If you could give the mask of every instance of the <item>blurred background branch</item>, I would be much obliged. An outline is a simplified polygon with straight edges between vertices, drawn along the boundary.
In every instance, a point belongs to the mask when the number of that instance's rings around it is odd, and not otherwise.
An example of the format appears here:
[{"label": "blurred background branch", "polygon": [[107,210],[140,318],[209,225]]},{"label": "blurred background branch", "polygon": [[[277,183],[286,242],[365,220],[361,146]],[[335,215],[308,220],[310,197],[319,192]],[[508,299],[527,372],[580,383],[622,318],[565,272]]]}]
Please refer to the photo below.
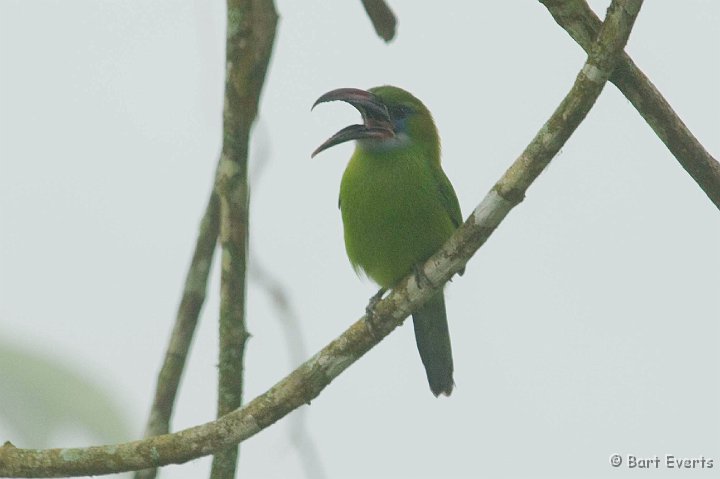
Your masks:
[{"label": "blurred background branch", "polygon": [[[308,352],[304,342],[302,329],[298,315],[293,306],[285,288],[278,278],[262,265],[255,255],[251,255],[250,279],[265,291],[272,305],[276,311],[276,316],[280,321],[284,333],[287,350],[292,369],[308,357]],[[301,409],[289,419],[290,438],[293,445],[297,450],[305,475],[309,479],[322,479],[327,477],[321,458],[320,452],[311,436],[307,425],[305,409]]]},{"label": "blurred background branch", "polygon": [[[299,313],[292,303],[288,289],[277,275],[273,274],[260,260],[257,253],[250,248],[250,257],[249,280],[266,294],[283,331],[289,362],[289,370],[293,369],[308,357],[308,349],[305,342]],[[300,409],[288,419],[290,441],[297,453],[307,479],[324,479],[327,475],[321,458],[320,451],[312,437],[307,425],[306,410]],[[271,144],[262,123],[257,122],[254,132],[256,140],[250,176],[254,192],[262,187],[262,179],[271,161]]]},{"label": "blurred background branch", "polygon": [[362,0],[363,7],[371,21],[376,32],[384,41],[388,42],[394,38],[396,31],[397,20],[393,12],[384,0]]}]

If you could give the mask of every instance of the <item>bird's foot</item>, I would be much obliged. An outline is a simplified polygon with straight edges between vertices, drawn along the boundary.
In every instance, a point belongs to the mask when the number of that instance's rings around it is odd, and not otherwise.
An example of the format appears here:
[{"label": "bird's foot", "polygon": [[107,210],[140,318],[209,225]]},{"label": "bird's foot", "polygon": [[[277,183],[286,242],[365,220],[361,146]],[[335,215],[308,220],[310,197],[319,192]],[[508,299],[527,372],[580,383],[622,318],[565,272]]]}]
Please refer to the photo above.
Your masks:
[{"label": "bird's foot", "polygon": [[381,288],[376,294],[371,297],[365,309],[366,313],[366,322],[371,333],[374,337],[378,336],[377,332],[376,319],[377,316],[375,311],[375,307],[380,301],[387,290],[386,288]]},{"label": "bird's foot", "polygon": [[386,288],[381,288],[376,294],[371,297],[366,308],[366,315],[371,316],[375,314],[374,311],[375,307],[380,301],[387,290]]},{"label": "bird's foot", "polygon": [[423,289],[426,286],[432,289],[436,287],[434,283],[430,280],[424,272],[422,266],[416,264],[413,268],[416,283],[419,289]]}]

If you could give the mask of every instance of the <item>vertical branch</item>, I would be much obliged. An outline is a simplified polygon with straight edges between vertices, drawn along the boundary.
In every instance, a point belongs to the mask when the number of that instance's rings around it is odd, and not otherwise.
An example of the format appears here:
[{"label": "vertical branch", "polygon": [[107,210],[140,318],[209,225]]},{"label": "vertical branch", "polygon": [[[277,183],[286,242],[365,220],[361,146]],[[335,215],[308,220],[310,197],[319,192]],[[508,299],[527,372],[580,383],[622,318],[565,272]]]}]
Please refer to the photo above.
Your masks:
[{"label": "vertical branch", "polygon": [[[193,257],[186,278],[183,295],[177,312],[176,319],[157,382],[155,394],[145,432],[145,438],[168,433],[170,420],[178,388],[200,312],[205,299],[207,282],[217,241],[219,226],[219,204],[217,194],[213,191],[202,219]],[[135,479],[152,479],[157,475],[157,468],[136,471]]]},{"label": "vertical branch", "polygon": [[[219,373],[217,414],[219,418],[241,406],[243,387],[243,362],[245,342],[248,336],[245,320],[245,310],[249,196],[247,168],[249,136],[252,124],[257,114],[259,98],[271,56],[277,22],[277,14],[272,0],[227,0],[226,74],[223,119],[223,144],[218,174],[217,185],[220,207],[220,242],[222,249],[219,334]],[[215,455],[212,464],[211,479],[230,479],[234,477],[239,446],[234,446]]]}]

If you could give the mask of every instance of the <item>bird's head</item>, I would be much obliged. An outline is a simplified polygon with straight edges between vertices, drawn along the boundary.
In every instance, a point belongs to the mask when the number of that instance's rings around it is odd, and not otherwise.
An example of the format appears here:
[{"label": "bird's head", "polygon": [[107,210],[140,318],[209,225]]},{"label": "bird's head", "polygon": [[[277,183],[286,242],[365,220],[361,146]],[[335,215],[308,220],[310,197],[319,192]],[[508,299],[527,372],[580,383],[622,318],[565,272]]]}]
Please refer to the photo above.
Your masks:
[{"label": "bird's head", "polygon": [[422,102],[410,93],[400,88],[392,86],[379,86],[366,91],[352,88],[342,88],[331,91],[323,95],[314,103],[313,108],[320,103],[335,101],[343,101],[349,103],[362,114],[363,124],[351,125],[342,129],[322,144],[312,153],[313,157],[320,152],[335,145],[352,140],[358,140],[358,148],[368,151],[385,151],[408,147],[423,149],[430,157],[439,159],[439,138],[431,114]]}]

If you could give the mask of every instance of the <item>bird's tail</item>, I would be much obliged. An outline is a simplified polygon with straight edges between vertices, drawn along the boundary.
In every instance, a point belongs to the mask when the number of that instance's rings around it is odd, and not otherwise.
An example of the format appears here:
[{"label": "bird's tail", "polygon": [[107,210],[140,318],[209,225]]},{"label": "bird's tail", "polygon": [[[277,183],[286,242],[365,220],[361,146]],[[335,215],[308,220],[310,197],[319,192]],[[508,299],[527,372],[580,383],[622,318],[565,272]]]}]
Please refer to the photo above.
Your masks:
[{"label": "bird's tail", "polygon": [[413,314],[413,321],[417,346],[425,368],[430,388],[435,396],[442,394],[449,396],[454,386],[453,375],[453,363],[450,339],[444,300],[444,294],[441,290],[437,295],[432,298],[419,310]]}]

